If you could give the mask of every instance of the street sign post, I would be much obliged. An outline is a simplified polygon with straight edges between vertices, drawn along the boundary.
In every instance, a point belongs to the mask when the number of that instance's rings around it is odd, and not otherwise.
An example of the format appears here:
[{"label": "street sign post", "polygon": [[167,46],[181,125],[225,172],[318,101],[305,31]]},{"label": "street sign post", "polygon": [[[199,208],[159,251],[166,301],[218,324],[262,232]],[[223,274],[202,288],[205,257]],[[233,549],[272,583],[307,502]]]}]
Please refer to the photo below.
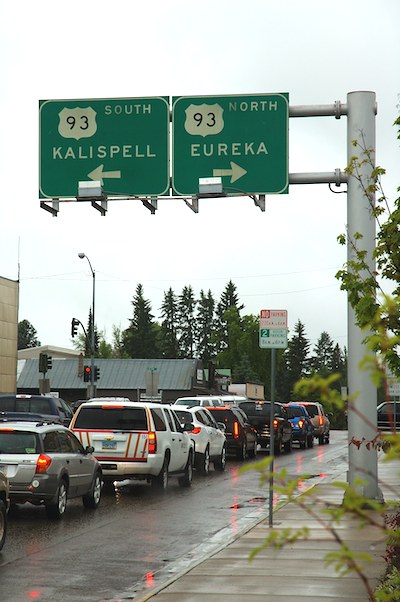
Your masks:
[{"label": "street sign post", "polygon": [[78,183],[91,180],[100,182],[107,195],[136,195],[153,196],[169,194],[170,185],[169,162],[169,124],[170,120],[169,101],[167,97],[144,98],[65,100],[45,100],[39,102],[40,146],[39,198],[77,197],[78,193]]},{"label": "street sign post", "polygon": [[172,106],[173,158],[172,184],[174,195],[193,195],[199,193],[199,178],[221,177],[226,193],[265,194],[288,193],[288,124],[289,102],[287,93],[275,94],[198,97],[174,97]]}]

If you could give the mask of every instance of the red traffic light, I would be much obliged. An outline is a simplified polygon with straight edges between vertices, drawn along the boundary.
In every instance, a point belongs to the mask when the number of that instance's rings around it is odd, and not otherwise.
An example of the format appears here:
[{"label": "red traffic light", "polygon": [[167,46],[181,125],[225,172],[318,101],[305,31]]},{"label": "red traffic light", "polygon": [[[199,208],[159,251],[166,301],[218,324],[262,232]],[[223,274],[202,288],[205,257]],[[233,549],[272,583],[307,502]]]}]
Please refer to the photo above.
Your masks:
[{"label": "red traffic light", "polygon": [[91,367],[89,366],[84,366],[83,372],[84,378],[84,382],[90,382],[91,380]]}]

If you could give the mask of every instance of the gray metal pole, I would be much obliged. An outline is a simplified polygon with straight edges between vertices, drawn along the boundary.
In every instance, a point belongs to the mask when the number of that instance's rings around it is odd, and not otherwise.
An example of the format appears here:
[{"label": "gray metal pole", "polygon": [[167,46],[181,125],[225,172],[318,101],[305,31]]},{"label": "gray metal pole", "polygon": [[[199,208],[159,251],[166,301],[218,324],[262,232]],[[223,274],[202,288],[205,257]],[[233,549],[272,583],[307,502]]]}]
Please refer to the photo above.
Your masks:
[{"label": "gray metal pole", "polygon": [[[355,312],[348,303],[348,392],[350,399],[348,411],[349,467],[348,482],[366,498],[376,500],[381,498],[377,476],[377,450],[365,444],[376,436],[377,420],[377,390],[368,373],[360,368],[360,363],[368,351],[363,341],[368,333],[360,329],[356,323]],[[371,212],[371,200],[366,197],[363,188],[370,184],[373,166],[366,162],[359,168],[359,178],[349,175],[347,188],[348,192],[347,209],[347,231],[348,241],[354,242],[355,233],[361,233],[364,238],[356,241],[357,248],[367,251],[366,261],[372,273],[375,269],[375,262],[373,256],[375,245],[375,219]],[[374,92],[364,91],[356,91],[347,94],[347,136],[348,164],[355,155],[361,161],[366,158],[363,149],[375,151],[375,129],[376,97]],[[347,258],[349,262],[355,258],[355,252],[352,245],[348,242]],[[360,143],[362,148],[353,145],[354,140]],[[364,481],[364,485],[356,484],[359,479]],[[354,442],[362,442],[359,447]]]},{"label": "gray metal pole", "polygon": [[88,260],[91,268],[93,281],[92,300],[92,321],[91,344],[92,349],[91,360],[91,397],[95,397],[95,376],[94,372],[95,368],[94,369],[95,345],[95,271],[93,270],[89,260]]},{"label": "gray metal pole", "polygon": [[92,275],[92,300],[91,323],[91,368],[90,391],[90,396],[91,398],[95,396],[95,379],[94,368],[95,346],[95,272],[88,257],[85,253],[78,253],[79,258],[86,258],[88,262]]},{"label": "gray metal pole", "polygon": [[276,348],[271,348],[271,379],[270,412],[270,432],[269,453],[271,458],[269,484],[269,527],[273,528],[273,489],[274,479],[273,475],[274,469],[274,416],[275,390],[275,381],[276,359]]}]

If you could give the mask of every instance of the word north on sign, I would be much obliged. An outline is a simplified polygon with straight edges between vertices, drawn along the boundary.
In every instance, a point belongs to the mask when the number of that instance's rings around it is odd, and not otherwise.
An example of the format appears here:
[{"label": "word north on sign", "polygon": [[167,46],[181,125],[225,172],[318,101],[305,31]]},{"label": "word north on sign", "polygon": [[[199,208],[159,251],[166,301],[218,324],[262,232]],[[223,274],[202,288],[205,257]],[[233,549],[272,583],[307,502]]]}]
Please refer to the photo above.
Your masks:
[{"label": "word north on sign", "polygon": [[170,113],[168,97],[139,98],[60,100],[47,100],[39,102],[40,149],[39,197],[44,198],[77,197],[79,181],[100,181],[103,190],[110,195],[134,195],[157,196],[169,194],[170,186],[169,161],[169,133]]},{"label": "word north on sign", "polygon": [[288,129],[289,101],[287,93],[276,94],[197,97],[173,97],[172,113],[173,153],[172,170],[172,184],[174,195],[193,195],[199,193],[199,178],[221,177],[226,194],[272,194],[288,192]]}]

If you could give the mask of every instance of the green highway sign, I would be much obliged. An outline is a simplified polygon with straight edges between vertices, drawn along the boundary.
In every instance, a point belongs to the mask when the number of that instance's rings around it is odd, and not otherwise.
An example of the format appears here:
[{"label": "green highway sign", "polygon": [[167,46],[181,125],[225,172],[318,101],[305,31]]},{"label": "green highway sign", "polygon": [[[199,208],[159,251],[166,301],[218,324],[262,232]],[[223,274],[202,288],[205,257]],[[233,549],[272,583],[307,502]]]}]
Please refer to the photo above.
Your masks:
[{"label": "green highway sign", "polygon": [[172,187],[175,195],[193,195],[199,192],[199,178],[222,177],[224,190],[230,194],[271,194],[288,192],[288,135],[289,97],[288,93],[276,94],[193,97],[174,97],[172,108],[172,131],[173,135],[172,154]]},{"label": "green highway sign", "polygon": [[170,112],[168,97],[61,100],[45,100],[39,102],[40,146],[39,198],[77,197],[79,181],[100,181],[103,191],[109,195],[132,195],[159,196],[169,194],[170,186],[169,161],[169,134]]}]

